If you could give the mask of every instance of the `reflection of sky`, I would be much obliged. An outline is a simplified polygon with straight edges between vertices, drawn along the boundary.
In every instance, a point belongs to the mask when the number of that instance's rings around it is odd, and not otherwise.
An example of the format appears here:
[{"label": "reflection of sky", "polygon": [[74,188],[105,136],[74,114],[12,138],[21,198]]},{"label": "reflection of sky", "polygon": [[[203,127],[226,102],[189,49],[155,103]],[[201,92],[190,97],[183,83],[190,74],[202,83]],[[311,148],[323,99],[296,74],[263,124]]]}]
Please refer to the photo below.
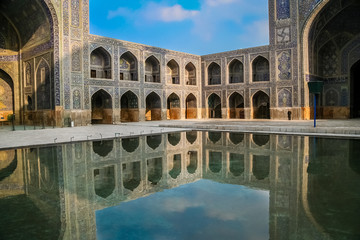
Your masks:
[{"label": "reflection of sky", "polygon": [[199,180],[199,181],[161,192],[142,198],[133,201],[122,203],[118,206],[107,208],[96,212],[97,239],[139,239],[143,240],[154,239],[159,240],[166,239],[204,239],[209,240],[238,239],[249,240],[269,239],[269,195],[268,191],[253,190],[243,186],[226,184],[222,184],[207,180]]}]

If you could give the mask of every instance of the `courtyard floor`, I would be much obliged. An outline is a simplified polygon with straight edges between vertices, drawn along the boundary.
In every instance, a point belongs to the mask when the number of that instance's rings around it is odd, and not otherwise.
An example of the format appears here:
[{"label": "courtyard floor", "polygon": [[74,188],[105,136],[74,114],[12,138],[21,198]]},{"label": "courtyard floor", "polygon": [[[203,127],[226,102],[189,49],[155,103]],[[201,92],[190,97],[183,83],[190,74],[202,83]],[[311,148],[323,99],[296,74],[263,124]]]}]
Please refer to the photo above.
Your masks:
[{"label": "courtyard floor", "polygon": [[343,137],[360,138],[360,119],[342,120],[318,120],[316,129],[313,125],[313,121],[297,120],[285,120],[281,121],[271,120],[225,120],[177,120],[153,121],[130,123],[124,123],[116,125],[95,125],[69,128],[53,128],[25,130],[22,126],[17,126],[16,131],[11,131],[11,126],[0,126],[0,149],[30,146],[45,145],[92,140],[107,139],[111,138],[154,134],[188,130],[204,130],[227,131],[265,133],[304,135],[335,137]]}]

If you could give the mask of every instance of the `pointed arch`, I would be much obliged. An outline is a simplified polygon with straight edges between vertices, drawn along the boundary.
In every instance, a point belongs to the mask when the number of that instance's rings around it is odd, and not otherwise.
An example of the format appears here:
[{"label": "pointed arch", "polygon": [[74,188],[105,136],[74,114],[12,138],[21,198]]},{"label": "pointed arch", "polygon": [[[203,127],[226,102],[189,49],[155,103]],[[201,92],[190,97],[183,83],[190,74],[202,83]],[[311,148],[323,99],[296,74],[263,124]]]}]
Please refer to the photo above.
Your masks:
[{"label": "pointed arch", "polygon": [[270,119],[270,99],[268,95],[262,91],[257,91],[253,96],[252,100],[253,114],[253,118],[256,119]]},{"label": "pointed arch", "polygon": [[180,77],[179,66],[177,62],[173,59],[167,63],[167,82],[169,83],[176,84],[180,84]]},{"label": "pointed arch", "polygon": [[121,102],[121,121],[124,122],[138,122],[139,120],[139,116],[138,99],[137,95],[132,92],[133,91],[128,91],[122,95],[120,102]]},{"label": "pointed arch", "polygon": [[240,119],[244,119],[244,100],[243,96],[236,92],[235,92],[231,94],[229,98],[229,117],[234,119],[235,118]]},{"label": "pointed arch", "polygon": [[162,160],[164,160],[161,157],[157,158],[147,159],[147,165],[148,181],[152,182],[151,183],[151,184],[156,185],[159,183],[162,178],[163,167]]},{"label": "pointed arch", "polygon": [[217,63],[213,62],[208,66],[208,85],[220,85],[221,83],[221,68]]},{"label": "pointed arch", "polygon": [[51,109],[53,104],[53,100],[52,99],[53,95],[51,89],[52,89],[51,82],[51,69],[49,63],[43,58],[41,58],[41,59],[37,66],[36,67],[36,77],[35,86],[36,92],[36,102],[37,110],[40,110]]},{"label": "pointed arch", "polygon": [[243,63],[237,59],[233,59],[230,63],[228,68],[229,72],[229,82],[230,84],[235,83],[243,83],[244,81],[244,70]]},{"label": "pointed arch", "polygon": [[129,189],[127,190],[133,191],[137,188],[138,188],[141,182],[141,163],[138,161],[134,162],[124,163],[122,166],[123,184],[124,188]]},{"label": "pointed arch", "polygon": [[91,100],[91,111],[92,109],[91,116],[91,122],[94,124],[112,124],[112,117],[113,113],[112,104],[112,98],[110,94],[104,90],[100,89],[92,95]]},{"label": "pointed arch", "polygon": [[192,62],[189,62],[185,67],[185,81],[186,85],[197,85],[196,67],[195,66]]},{"label": "pointed arch", "polygon": [[105,199],[111,195],[114,192],[115,188],[115,167],[113,166],[110,166],[98,169],[94,169],[94,186],[95,194],[100,197]]},{"label": "pointed arch", "polygon": [[91,78],[96,78],[111,79],[112,77],[112,65],[111,56],[109,52],[102,47],[98,47],[91,52],[90,57],[90,74]]},{"label": "pointed arch", "polygon": [[193,93],[191,93],[187,96],[186,101],[186,105],[185,118],[188,119],[196,119],[197,117],[197,100]]},{"label": "pointed arch", "polygon": [[211,118],[222,118],[221,109],[221,99],[216,93],[212,93],[208,98],[208,117]]},{"label": "pointed arch", "polygon": [[0,122],[3,121],[7,121],[7,116],[14,113],[14,84],[12,79],[6,72],[1,69],[0,70]]},{"label": "pointed arch", "polygon": [[269,61],[265,58],[261,56],[258,56],[253,60],[252,65],[253,78],[252,81],[255,82],[266,81],[270,81],[270,76]]},{"label": "pointed arch", "polygon": [[180,99],[178,95],[175,93],[171,93],[167,100],[167,119],[173,120],[176,119],[180,119],[181,117],[181,112]]},{"label": "pointed arch", "polygon": [[177,179],[180,174],[181,174],[182,166],[182,159],[181,154],[175,154],[173,157],[172,161],[169,168],[172,167],[170,171],[169,170],[169,175],[174,179]]},{"label": "pointed arch", "polygon": [[146,98],[146,116],[145,114],[146,120],[154,121],[152,120],[161,120],[161,100],[160,96],[156,93],[155,92],[151,92]]},{"label": "pointed arch", "polygon": [[127,80],[134,81],[138,81],[138,61],[134,54],[133,55],[130,51],[126,51],[128,52],[123,53],[120,58],[120,80]]},{"label": "pointed arch", "polygon": [[145,64],[145,82],[150,82],[159,83],[161,82],[160,69],[160,63],[158,59],[152,55],[146,59]]}]

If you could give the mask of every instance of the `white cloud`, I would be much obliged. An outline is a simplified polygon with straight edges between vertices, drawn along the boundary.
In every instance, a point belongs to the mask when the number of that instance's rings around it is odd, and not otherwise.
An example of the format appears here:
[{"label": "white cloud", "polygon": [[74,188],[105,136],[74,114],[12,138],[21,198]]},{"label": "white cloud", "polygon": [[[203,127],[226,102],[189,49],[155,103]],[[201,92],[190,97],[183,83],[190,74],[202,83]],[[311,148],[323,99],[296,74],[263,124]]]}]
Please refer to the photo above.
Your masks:
[{"label": "white cloud", "polygon": [[185,10],[181,5],[177,4],[171,7],[163,7],[158,9],[159,13],[160,11],[159,19],[165,22],[182,21],[191,18],[199,13],[199,11],[191,10]]},{"label": "white cloud", "polygon": [[250,46],[257,46],[261,45],[268,44],[267,42],[269,38],[269,24],[267,20],[259,20],[261,21],[256,21],[249,25],[245,27],[244,31],[239,37],[240,42],[249,47]]},{"label": "white cloud", "polygon": [[226,4],[233,3],[239,0],[205,0],[205,3],[210,6],[214,7],[215,6]]},{"label": "white cloud", "polygon": [[107,19],[108,17],[108,19],[112,19],[116,17],[121,17],[119,16],[127,17],[131,16],[132,13],[130,9],[125,8],[121,8],[122,7],[118,8],[119,9],[112,11],[111,9],[108,13]]}]

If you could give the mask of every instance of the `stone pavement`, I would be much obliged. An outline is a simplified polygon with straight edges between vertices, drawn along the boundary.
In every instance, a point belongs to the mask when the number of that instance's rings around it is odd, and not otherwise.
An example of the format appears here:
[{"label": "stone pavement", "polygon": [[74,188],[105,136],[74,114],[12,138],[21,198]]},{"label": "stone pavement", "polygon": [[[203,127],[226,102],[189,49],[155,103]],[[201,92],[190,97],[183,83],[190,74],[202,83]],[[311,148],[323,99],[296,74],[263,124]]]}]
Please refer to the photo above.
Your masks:
[{"label": "stone pavement", "polygon": [[146,135],[158,133],[165,133],[177,131],[191,130],[204,130],[227,131],[264,133],[286,134],[309,135],[336,137],[343,137],[360,138],[360,119],[353,119],[351,120],[318,120],[316,129],[313,126],[313,121],[297,120],[288,121],[288,120],[279,121],[271,120],[179,120],[153,121],[130,123],[124,123],[117,125],[97,125],[69,128],[53,128],[34,130],[22,130],[10,131],[10,127],[4,127],[0,129],[0,149],[19,147],[27,147],[31,146],[82,141],[104,139],[120,137]]}]

